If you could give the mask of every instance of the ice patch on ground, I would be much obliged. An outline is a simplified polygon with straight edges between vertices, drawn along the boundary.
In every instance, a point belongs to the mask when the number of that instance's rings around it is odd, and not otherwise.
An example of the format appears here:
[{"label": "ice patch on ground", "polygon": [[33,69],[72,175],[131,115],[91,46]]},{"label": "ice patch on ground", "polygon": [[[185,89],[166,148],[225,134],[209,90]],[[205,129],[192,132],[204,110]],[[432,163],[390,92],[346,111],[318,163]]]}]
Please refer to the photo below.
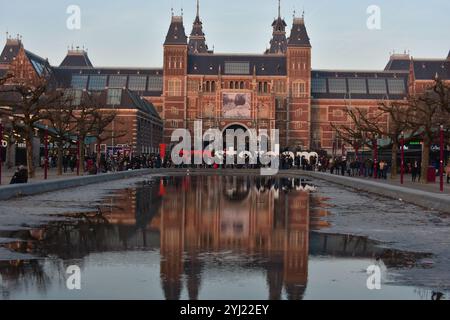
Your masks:
[{"label": "ice patch on ground", "polygon": [[399,273],[398,281],[408,284],[428,287],[437,290],[450,290],[450,215],[445,214],[419,207],[415,205],[386,198],[359,191],[319,180],[315,181],[318,188],[318,195],[329,199],[325,201],[332,206],[326,208],[331,214],[325,219],[331,223],[331,227],[321,231],[332,233],[351,234],[363,236],[386,243],[386,246],[405,251],[429,253],[434,254],[426,266],[395,270]]}]

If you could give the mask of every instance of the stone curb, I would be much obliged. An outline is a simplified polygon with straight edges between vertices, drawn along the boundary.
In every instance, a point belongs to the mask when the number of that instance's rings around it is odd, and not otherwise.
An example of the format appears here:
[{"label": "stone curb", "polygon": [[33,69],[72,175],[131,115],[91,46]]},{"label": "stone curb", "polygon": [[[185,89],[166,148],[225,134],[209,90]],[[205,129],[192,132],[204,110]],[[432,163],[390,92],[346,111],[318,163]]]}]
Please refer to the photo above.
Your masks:
[{"label": "stone curb", "polygon": [[9,185],[0,187],[0,200],[6,200],[17,197],[34,195],[52,191],[77,187],[92,184],[128,178],[154,173],[159,173],[161,169],[141,169],[139,170],[125,171],[113,173],[109,173],[89,176],[85,176],[39,182],[35,182],[27,184],[21,184]]},{"label": "stone curb", "polygon": [[303,171],[301,175],[319,179],[329,182],[341,185],[355,189],[379,195],[397,200],[400,200],[406,203],[414,204],[424,208],[436,210],[447,213],[450,213],[450,194],[437,194],[425,191],[417,190],[400,186],[390,185],[367,180],[361,180],[349,177],[338,176],[325,173]]}]

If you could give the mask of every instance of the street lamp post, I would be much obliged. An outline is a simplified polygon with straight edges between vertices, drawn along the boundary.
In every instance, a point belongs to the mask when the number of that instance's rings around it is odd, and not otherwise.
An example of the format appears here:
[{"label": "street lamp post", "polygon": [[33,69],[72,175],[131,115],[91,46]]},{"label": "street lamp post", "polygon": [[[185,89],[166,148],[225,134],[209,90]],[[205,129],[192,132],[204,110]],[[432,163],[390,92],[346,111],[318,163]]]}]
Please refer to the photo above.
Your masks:
[{"label": "street lamp post", "polygon": [[444,177],[443,179],[444,173],[444,128],[442,124],[440,127],[440,191],[443,192],[444,190]]},{"label": "street lamp post", "polygon": [[378,167],[378,145],[377,136],[375,136],[373,142],[374,151],[373,149],[374,155],[374,163],[373,178],[376,179],[377,179],[378,173],[377,171]]},{"label": "street lamp post", "polygon": [[81,175],[80,174],[80,145],[79,136],[77,140],[77,145],[76,158],[77,176]]},{"label": "street lamp post", "polygon": [[404,184],[404,142],[405,144],[404,138],[404,134],[402,131],[401,136],[401,184]]},{"label": "street lamp post", "polygon": [[2,165],[3,161],[2,156],[3,138],[3,125],[1,119],[0,120],[0,184],[1,186],[2,170]]},{"label": "street lamp post", "polygon": [[44,180],[47,180],[48,176],[48,126],[45,127],[44,140],[44,154],[45,158],[44,163]]}]

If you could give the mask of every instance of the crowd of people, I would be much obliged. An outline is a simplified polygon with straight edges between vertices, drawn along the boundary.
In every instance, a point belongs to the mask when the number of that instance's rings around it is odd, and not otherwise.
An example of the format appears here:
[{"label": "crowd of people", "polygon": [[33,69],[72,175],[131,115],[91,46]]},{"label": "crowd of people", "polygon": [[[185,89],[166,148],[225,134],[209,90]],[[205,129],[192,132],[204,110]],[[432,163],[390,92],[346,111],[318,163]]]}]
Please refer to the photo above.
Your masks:
[{"label": "crowd of people", "polygon": [[[327,172],[331,174],[354,177],[366,177],[382,179],[387,179],[392,165],[387,161],[383,160],[377,161],[376,166],[373,159],[361,159],[341,157],[331,157],[327,155],[306,157],[289,153],[282,153],[280,156],[279,166],[280,170],[298,169],[296,170]],[[160,154],[134,155],[120,153],[106,155],[102,153],[97,162],[98,156],[94,154],[85,157],[84,161],[84,166],[79,166],[86,171],[81,174],[92,174],[123,171],[147,168],[186,168],[190,167],[201,168],[241,168],[254,169],[259,168],[262,166],[251,164],[247,155],[242,164],[230,165],[209,165],[205,164],[199,165],[174,165],[169,157],[161,158]],[[421,174],[421,164],[419,160],[406,162],[404,174],[411,174],[411,182],[418,182],[422,179]],[[64,154],[62,161],[63,173],[74,172],[77,170],[78,161],[76,156],[72,154]],[[18,167],[14,175],[11,180],[11,184],[18,183],[26,183],[28,179],[27,169],[23,166]],[[57,168],[58,159],[56,154],[49,155],[49,168]],[[450,162],[445,168],[445,172],[447,179],[447,183],[450,183]]]}]

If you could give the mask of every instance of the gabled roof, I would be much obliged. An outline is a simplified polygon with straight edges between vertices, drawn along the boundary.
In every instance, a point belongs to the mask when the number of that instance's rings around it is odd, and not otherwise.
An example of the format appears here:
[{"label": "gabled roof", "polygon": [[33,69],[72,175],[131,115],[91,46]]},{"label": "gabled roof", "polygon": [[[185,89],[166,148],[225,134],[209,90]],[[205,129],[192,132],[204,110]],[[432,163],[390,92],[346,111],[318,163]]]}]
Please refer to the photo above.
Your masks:
[{"label": "gabled roof", "polygon": [[182,16],[172,16],[172,18],[170,26],[165,40],[164,45],[183,45],[187,44],[188,39],[186,35]]},{"label": "gabled roof", "polygon": [[93,66],[90,60],[86,51],[77,49],[75,50],[69,50],[66,56],[60,65],[62,67],[93,67]]},{"label": "gabled roof", "polygon": [[311,47],[310,41],[304,22],[304,18],[301,18],[295,17],[293,23],[289,39],[288,40],[288,46],[291,47]]},{"label": "gabled roof", "polygon": [[0,64],[10,64],[15,58],[19,52],[19,51],[22,46],[22,41],[18,39],[14,39],[8,38],[5,46],[0,56]]}]

